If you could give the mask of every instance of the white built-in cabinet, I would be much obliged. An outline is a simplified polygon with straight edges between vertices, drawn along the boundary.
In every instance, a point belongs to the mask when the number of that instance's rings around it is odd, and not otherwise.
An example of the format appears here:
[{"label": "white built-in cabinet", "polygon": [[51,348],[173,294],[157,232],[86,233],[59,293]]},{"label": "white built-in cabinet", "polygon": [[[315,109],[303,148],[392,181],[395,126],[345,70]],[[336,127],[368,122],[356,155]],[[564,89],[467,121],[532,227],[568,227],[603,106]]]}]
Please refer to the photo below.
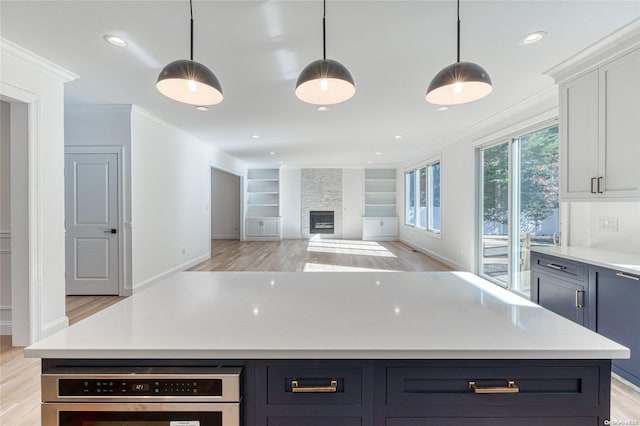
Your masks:
[{"label": "white built-in cabinet", "polygon": [[365,169],[364,192],[363,240],[393,240],[397,239],[399,234],[398,225],[398,219],[396,211],[396,169]]},{"label": "white built-in cabinet", "polygon": [[247,175],[245,211],[245,240],[277,240],[282,239],[280,209],[280,188],[279,169],[249,169]]},{"label": "white built-in cabinet", "polygon": [[585,73],[560,83],[561,171],[561,198],[568,201],[621,200],[640,200],[640,48],[604,63]]}]

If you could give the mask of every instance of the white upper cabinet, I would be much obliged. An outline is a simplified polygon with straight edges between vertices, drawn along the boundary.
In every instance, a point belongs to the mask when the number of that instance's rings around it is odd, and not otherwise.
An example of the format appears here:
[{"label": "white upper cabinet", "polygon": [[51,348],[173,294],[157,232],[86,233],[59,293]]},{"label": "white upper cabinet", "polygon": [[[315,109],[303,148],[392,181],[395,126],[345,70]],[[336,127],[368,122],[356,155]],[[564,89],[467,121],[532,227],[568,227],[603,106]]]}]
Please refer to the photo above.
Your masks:
[{"label": "white upper cabinet", "polygon": [[590,201],[601,199],[612,200],[640,200],[640,48],[605,63],[585,74],[560,84],[561,102],[560,118],[561,130],[561,199],[569,201],[575,200]]}]

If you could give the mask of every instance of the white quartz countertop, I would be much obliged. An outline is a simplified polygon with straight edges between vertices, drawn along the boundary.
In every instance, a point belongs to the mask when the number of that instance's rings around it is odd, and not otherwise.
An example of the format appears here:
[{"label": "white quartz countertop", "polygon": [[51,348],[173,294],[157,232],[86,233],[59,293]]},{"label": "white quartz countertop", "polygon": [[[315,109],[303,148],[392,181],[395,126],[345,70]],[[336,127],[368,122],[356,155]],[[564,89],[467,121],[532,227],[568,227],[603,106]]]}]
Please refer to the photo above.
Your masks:
[{"label": "white quartz countertop", "polygon": [[619,252],[610,250],[588,247],[537,247],[533,246],[531,250],[539,253],[551,255],[571,260],[603,267],[633,274],[640,275],[640,253]]},{"label": "white quartz countertop", "polygon": [[628,349],[472,274],[461,272],[275,272],[185,272],[179,273],[25,349],[26,357],[61,358],[196,358],[219,359],[591,359],[629,358]]}]

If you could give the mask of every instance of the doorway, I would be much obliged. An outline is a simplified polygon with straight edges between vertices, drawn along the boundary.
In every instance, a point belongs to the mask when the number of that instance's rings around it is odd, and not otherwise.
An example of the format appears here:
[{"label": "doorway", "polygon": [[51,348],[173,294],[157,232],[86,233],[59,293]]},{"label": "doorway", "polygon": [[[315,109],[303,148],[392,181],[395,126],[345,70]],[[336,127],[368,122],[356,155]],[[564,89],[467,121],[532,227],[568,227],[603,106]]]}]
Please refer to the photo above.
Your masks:
[{"label": "doorway", "polygon": [[211,201],[210,236],[212,240],[240,240],[241,218],[241,177],[216,168],[211,168]]}]

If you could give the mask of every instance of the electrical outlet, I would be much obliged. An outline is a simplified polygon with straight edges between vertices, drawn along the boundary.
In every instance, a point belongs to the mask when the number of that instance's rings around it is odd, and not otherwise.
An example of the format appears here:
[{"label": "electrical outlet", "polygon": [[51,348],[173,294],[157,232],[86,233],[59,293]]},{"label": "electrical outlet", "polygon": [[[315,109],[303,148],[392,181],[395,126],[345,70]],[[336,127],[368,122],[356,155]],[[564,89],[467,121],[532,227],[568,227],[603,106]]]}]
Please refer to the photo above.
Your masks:
[{"label": "electrical outlet", "polygon": [[186,249],[184,248],[181,249],[181,254],[184,255],[186,254]]},{"label": "electrical outlet", "polygon": [[598,225],[599,229],[611,232],[617,232],[618,230],[618,218],[616,217],[599,217],[599,220]]}]

